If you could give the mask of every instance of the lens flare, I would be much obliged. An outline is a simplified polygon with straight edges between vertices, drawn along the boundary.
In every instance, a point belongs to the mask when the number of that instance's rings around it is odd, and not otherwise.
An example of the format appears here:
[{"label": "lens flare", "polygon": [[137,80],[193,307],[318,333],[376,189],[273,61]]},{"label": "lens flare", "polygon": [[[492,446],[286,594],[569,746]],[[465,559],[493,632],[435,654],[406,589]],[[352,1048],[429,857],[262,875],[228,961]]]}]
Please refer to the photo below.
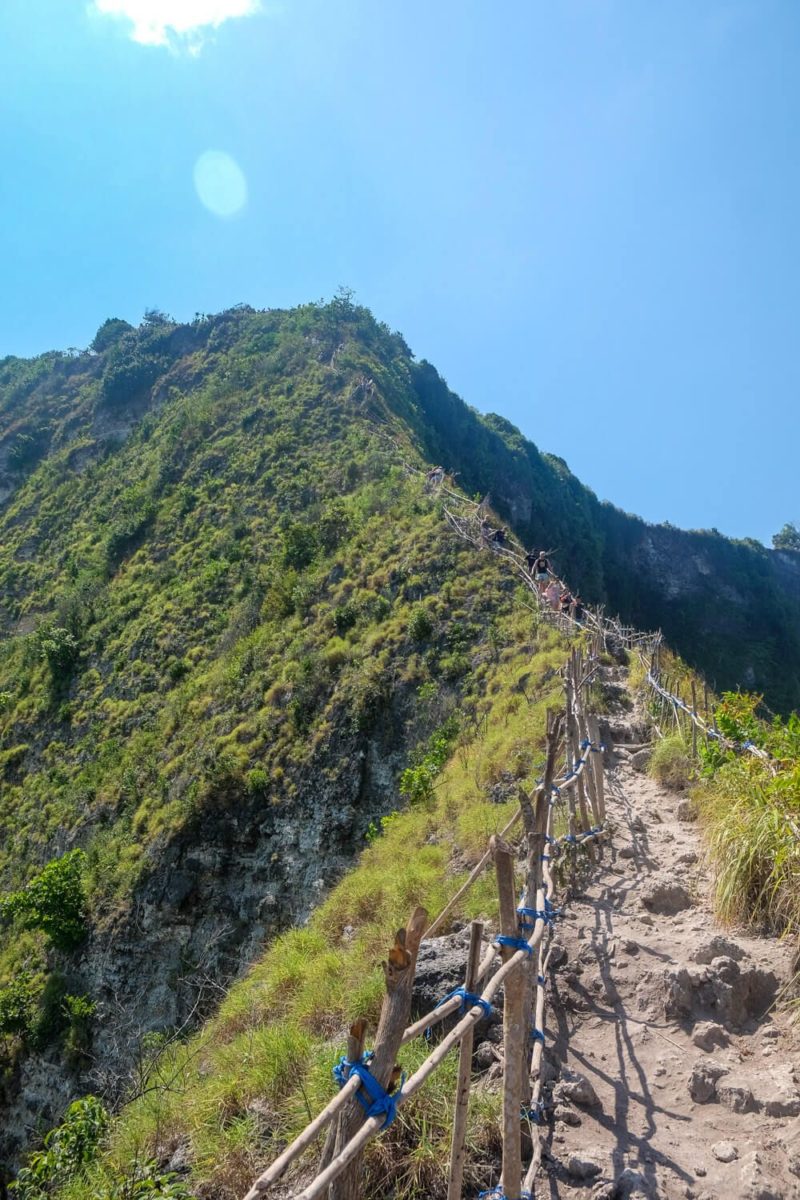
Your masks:
[{"label": "lens flare", "polygon": [[207,150],[199,156],[194,167],[194,185],[201,203],[214,215],[225,218],[235,216],[243,209],[247,201],[247,183],[244,173],[234,159],[225,152],[214,150]]}]

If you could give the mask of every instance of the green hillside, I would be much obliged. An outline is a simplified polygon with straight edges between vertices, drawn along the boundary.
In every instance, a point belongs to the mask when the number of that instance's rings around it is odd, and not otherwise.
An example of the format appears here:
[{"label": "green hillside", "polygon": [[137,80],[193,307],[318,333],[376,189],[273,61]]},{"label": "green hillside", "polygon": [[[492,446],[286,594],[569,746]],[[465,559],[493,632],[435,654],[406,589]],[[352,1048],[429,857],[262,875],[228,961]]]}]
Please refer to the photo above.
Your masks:
[{"label": "green hillside", "polygon": [[[404,341],[343,295],[331,303],[272,313],[241,308],[181,326],[154,312],[137,329],[114,319],[101,328],[90,351],[0,362],[0,917],[4,934],[0,954],[0,1159],[15,1160],[34,1128],[48,1129],[76,1094],[125,1092],[153,1038],[192,1027],[219,1006],[220,990],[280,932],[315,913],[309,937],[325,937],[333,927],[318,903],[395,810],[411,803],[410,840],[440,836],[427,822],[434,778],[458,747],[482,762],[458,787],[449,816],[461,852],[498,826],[506,789],[533,775],[544,702],[561,656],[490,555],[477,556],[449,536],[437,502],[403,464],[445,463],[468,493],[487,494],[524,540],[558,547],[557,566],[584,594],[642,627],[661,627],[683,655],[723,687],[743,682],[785,711],[800,697],[800,555],[646,524],[597,501],[558,458],[542,454],[499,416],[481,417],[453,395],[429,364],[416,362]],[[449,854],[431,845],[431,874],[393,897],[399,911],[421,896],[435,902]],[[320,1013],[310,1002],[286,1015],[295,1037],[318,1037]],[[350,906],[366,918],[345,886],[335,925],[340,938]],[[480,757],[488,722],[504,753]],[[371,960],[373,931],[351,971]],[[509,712],[498,701],[510,684],[518,689]]]}]

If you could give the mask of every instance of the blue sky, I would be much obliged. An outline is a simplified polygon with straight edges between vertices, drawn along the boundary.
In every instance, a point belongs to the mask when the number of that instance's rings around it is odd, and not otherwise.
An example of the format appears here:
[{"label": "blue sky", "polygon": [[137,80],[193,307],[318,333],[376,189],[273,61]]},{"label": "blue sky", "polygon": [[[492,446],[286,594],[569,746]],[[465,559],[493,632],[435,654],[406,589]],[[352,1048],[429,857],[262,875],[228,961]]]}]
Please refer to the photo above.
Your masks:
[{"label": "blue sky", "polygon": [[797,327],[800,308],[800,79],[796,67],[800,14],[796,0],[673,0],[669,5],[633,0],[403,0],[4,0],[0,12],[0,263],[0,355],[88,344],[99,324],[111,314],[135,321],[152,305],[185,319],[242,301],[268,308],[329,296],[343,283],[435,365],[468,403],[513,419],[541,448],[559,454],[599,496],[653,520],[767,540],[787,520],[800,520],[797,473],[800,379]]}]

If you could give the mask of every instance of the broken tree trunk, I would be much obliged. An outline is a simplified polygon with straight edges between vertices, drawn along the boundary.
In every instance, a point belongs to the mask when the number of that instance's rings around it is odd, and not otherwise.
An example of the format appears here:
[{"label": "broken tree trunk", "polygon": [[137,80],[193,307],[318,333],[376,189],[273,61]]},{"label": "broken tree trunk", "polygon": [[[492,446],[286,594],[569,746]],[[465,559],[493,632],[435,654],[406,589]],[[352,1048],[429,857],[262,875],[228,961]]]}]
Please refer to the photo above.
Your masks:
[{"label": "broken tree trunk", "polygon": [[[369,1065],[370,1072],[384,1089],[391,1090],[391,1084],[395,1081],[395,1061],[410,1014],[412,990],[419,945],[427,924],[428,915],[425,909],[418,907],[412,915],[406,928],[398,931],[387,961],[383,964],[386,986],[386,991],[375,1041],[374,1056]],[[361,1156],[360,1153],[333,1182],[329,1192],[330,1200],[358,1200],[360,1192]],[[347,1106],[340,1117],[336,1145],[337,1152],[346,1145],[365,1119],[365,1110],[355,1097]]]}]

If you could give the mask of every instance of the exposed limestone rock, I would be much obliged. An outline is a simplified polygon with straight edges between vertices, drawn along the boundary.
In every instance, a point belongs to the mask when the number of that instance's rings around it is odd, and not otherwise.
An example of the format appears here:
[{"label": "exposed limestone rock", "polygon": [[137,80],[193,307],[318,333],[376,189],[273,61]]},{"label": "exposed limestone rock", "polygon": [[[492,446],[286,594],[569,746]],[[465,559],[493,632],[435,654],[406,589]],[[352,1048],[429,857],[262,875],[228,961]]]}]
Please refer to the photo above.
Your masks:
[{"label": "exposed limestone rock", "polygon": [[720,1162],[727,1163],[734,1161],[738,1156],[738,1152],[736,1146],[730,1141],[724,1140],[713,1144],[711,1148],[713,1156]]},{"label": "exposed limestone rock", "polygon": [[717,1081],[727,1074],[727,1068],[701,1060],[694,1064],[689,1081],[689,1092],[693,1100],[699,1103],[707,1103],[717,1098]]},{"label": "exposed limestone rock", "polygon": [[691,955],[692,961],[699,964],[709,964],[716,958],[723,956],[733,959],[738,962],[746,957],[746,953],[739,945],[723,935],[716,935],[709,940],[702,942]]},{"label": "exposed limestone rock", "polygon": [[641,902],[643,906],[653,913],[660,915],[673,915],[692,906],[692,900],[686,888],[680,883],[672,879],[656,879],[641,893]]},{"label": "exposed limestone rock", "polygon": [[584,1076],[576,1072],[569,1071],[565,1067],[561,1074],[561,1079],[552,1092],[555,1103],[571,1102],[578,1105],[589,1107],[599,1103],[596,1093],[590,1081]]},{"label": "exposed limestone rock", "polygon": [[745,1080],[733,1074],[729,1074],[719,1080],[717,1084],[716,1091],[718,1100],[732,1111],[736,1113],[744,1113],[754,1111],[756,1105],[752,1091]]},{"label": "exposed limestone rock", "polygon": [[712,1052],[717,1047],[724,1047],[728,1045],[730,1040],[726,1031],[718,1024],[714,1022],[702,1022],[697,1024],[692,1033],[692,1040],[695,1046],[707,1052]]},{"label": "exposed limestone rock", "polygon": [[665,991],[664,1010],[668,1018],[681,1020],[705,1016],[733,1029],[740,1029],[751,1017],[761,1014],[775,996],[778,982],[774,974],[752,965],[740,966],[730,957],[717,957],[708,965],[667,969],[664,976]]}]

